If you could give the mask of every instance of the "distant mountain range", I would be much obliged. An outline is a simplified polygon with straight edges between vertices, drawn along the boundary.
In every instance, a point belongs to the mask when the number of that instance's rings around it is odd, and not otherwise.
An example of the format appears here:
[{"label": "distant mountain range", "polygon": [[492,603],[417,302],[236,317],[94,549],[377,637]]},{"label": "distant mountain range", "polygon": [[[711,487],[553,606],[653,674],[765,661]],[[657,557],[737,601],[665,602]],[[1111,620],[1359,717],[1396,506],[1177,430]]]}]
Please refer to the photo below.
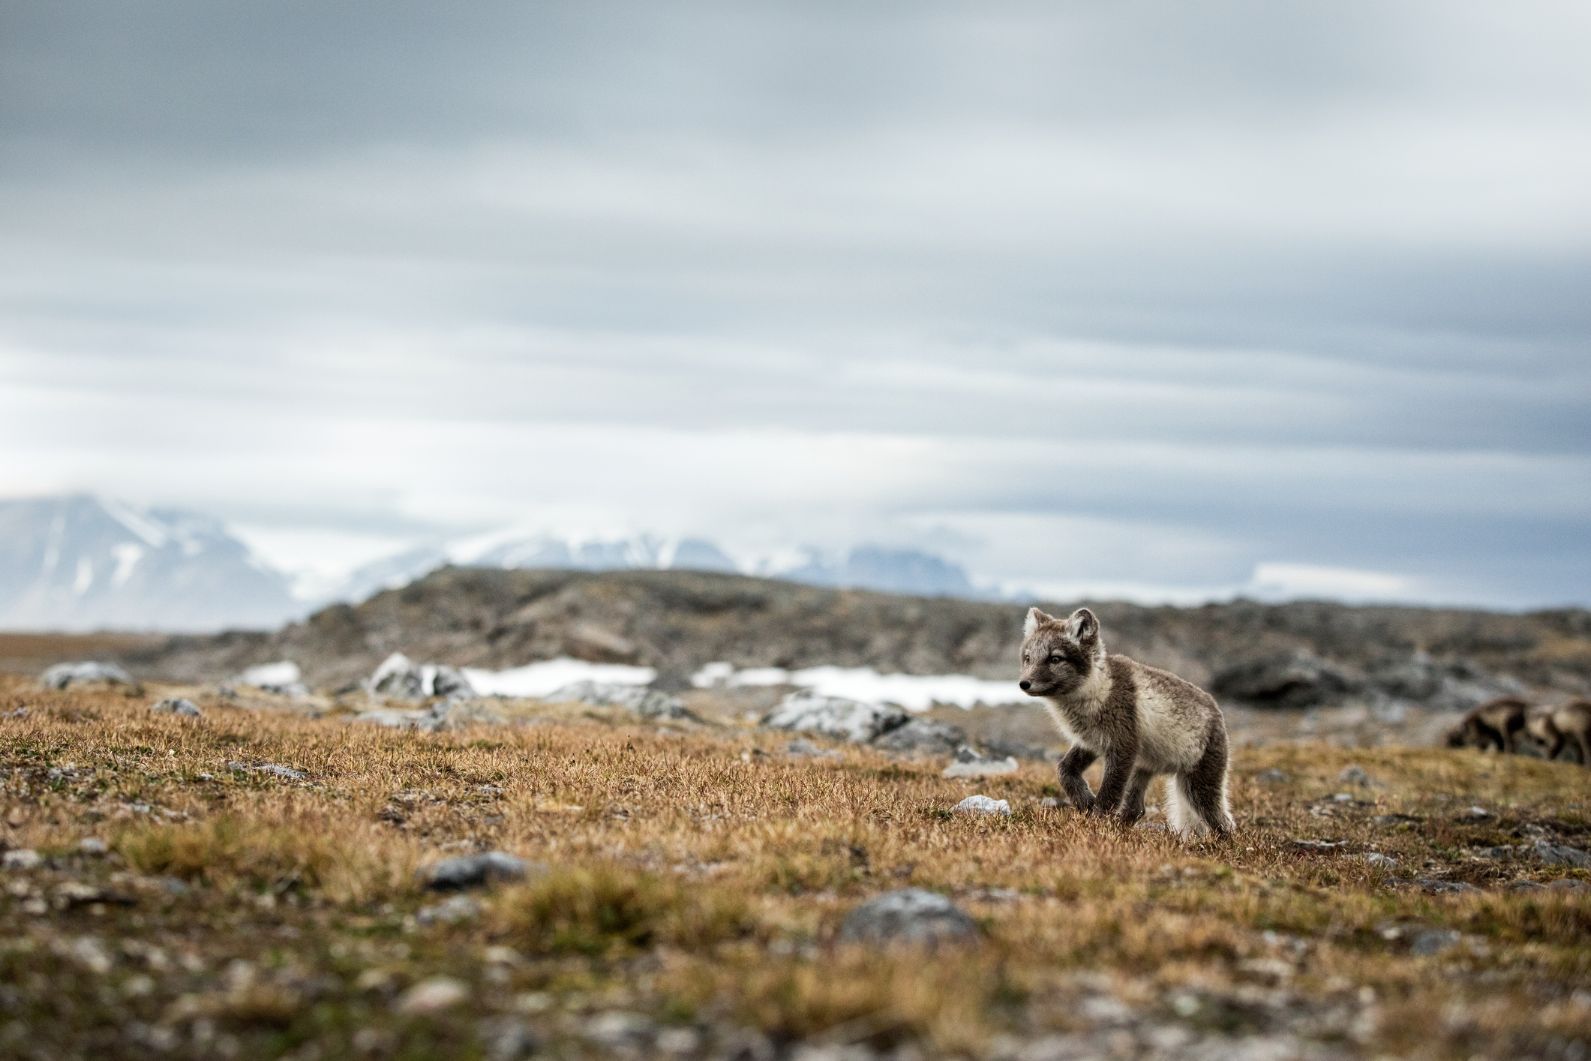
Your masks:
[{"label": "distant mountain range", "polygon": [[713,541],[695,537],[670,538],[647,534],[618,537],[573,538],[544,534],[504,534],[462,543],[417,546],[359,567],[332,589],[309,599],[293,595],[293,577],[263,561],[214,517],[173,509],[145,509],[103,497],[78,495],[0,501],[0,628],[81,630],[109,628],[202,631],[228,627],[271,628],[330,602],[360,602],[375,593],[406,584],[448,564],[503,569],[542,568],[586,570],[685,570],[758,575],[820,586],[866,588],[913,595],[988,598],[999,595],[976,585],[962,567],[940,556],[916,549],[864,544],[836,554],[806,547],[775,555],[734,558]]},{"label": "distant mountain range", "polygon": [[964,568],[940,556],[919,550],[867,544],[834,554],[808,547],[773,555],[736,559],[712,541],[693,537],[669,538],[643,534],[625,537],[579,539],[547,535],[516,536],[456,546],[419,547],[358,567],[332,595],[332,599],[358,602],[383,589],[404,585],[448,564],[499,569],[648,570],[685,570],[754,575],[820,586],[862,588],[915,595],[991,598],[999,595],[975,584]]},{"label": "distant mountain range", "polygon": [[229,626],[272,627],[304,611],[304,604],[292,596],[289,578],[253,554],[218,521],[202,514],[166,508],[142,509],[87,494],[0,501],[0,628],[79,630],[100,628],[206,630]]}]

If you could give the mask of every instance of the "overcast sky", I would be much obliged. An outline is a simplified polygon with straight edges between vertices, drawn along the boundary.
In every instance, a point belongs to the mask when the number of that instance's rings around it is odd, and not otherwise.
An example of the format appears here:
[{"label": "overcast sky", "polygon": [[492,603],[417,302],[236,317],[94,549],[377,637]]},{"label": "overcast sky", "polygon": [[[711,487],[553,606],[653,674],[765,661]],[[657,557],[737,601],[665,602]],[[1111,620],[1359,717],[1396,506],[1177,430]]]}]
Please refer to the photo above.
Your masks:
[{"label": "overcast sky", "polygon": [[331,570],[412,542],[503,526],[705,532],[736,546],[877,540],[933,546],[992,579],[1049,589],[1186,600],[1245,588],[1515,606],[1591,601],[1591,8],[1585,3],[654,4],[10,1],[0,5],[0,495],[87,489],[218,513],[283,565]]}]

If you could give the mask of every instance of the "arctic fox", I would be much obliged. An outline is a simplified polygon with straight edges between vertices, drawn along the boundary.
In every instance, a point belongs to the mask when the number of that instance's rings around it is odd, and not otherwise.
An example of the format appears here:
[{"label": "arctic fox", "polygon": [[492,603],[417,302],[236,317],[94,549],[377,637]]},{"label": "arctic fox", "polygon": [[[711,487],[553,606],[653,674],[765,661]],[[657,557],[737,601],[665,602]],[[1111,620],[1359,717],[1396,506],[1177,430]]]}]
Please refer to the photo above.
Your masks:
[{"label": "arctic fox", "polygon": [[1580,764],[1591,769],[1591,700],[1575,699],[1553,707],[1543,708],[1530,714],[1527,719],[1523,736],[1551,761],[1568,744],[1578,751]]},{"label": "arctic fox", "polygon": [[[1070,800],[1082,811],[1103,814],[1118,812],[1123,823],[1131,824],[1143,815],[1145,789],[1156,774],[1175,774],[1168,786],[1168,821],[1178,833],[1229,835],[1234,826],[1227,795],[1228,745],[1223,713],[1211,695],[1174,675],[1104,651],[1098,619],[1085,607],[1063,620],[1032,607],[1025,620],[1020,690],[1043,700],[1055,724],[1072,746],[1059,762],[1059,779]],[[1098,795],[1092,792],[1082,773],[1099,757],[1104,757],[1104,771]]]}]

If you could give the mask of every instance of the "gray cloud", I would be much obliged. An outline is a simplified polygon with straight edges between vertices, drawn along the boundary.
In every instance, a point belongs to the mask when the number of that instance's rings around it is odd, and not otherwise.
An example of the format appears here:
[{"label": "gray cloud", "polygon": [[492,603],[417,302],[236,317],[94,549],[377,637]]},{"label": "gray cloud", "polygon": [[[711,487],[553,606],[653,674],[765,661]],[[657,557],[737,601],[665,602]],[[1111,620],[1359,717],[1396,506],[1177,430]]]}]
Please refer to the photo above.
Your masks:
[{"label": "gray cloud", "polygon": [[84,486],[209,507],[281,540],[284,559],[313,559],[315,534],[382,545],[516,521],[622,521],[754,536],[941,538],[981,570],[1010,581],[1186,592],[1244,584],[1258,564],[1318,565],[1404,577],[1419,595],[1512,604],[1591,599],[1591,360],[1591,152],[1590,18],[1581,5],[984,5],[553,5],[65,3],[7,6],[0,32],[0,448],[28,456],[0,474],[0,492]]}]

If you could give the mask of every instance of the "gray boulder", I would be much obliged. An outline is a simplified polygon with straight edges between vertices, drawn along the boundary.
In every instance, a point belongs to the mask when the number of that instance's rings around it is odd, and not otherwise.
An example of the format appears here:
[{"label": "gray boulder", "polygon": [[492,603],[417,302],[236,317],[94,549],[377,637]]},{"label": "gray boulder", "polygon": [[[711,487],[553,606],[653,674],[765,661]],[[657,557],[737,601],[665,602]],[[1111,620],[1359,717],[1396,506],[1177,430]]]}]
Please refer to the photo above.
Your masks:
[{"label": "gray boulder", "polygon": [[787,696],[761,722],[766,727],[791,731],[810,732],[858,743],[871,743],[881,736],[906,724],[910,718],[905,711],[897,707],[867,703],[835,697],[825,697],[806,691],[798,691]]},{"label": "gray boulder", "polygon": [[118,686],[137,689],[140,685],[128,672],[116,664],[98,661],[76,661],[57,664],[46,669],[40,677],[41,684],[48,689],[64,690],[74,686],[95,685]]},{"label": "gray boulder", "polygon": [[545,698],[548,702],[557,703],[576,702],[605,707],[617,707],[627,709],[644,718],[682,720],[695,718],[678,697],[643,686],[591,681],[580,681],[561,687]]},{"label": "gray boulder", "polygon": [[471,699],[477,696],[476,691],[460,668],[447,665],[437,665],[431,677],[430,692],[432,696],[448,698],[454,700]]},{"label": "gray boulder", "polygon": [[198,707],[191,701],[184,698],[167,698],[159,701],[151,706],[151,712],[170,714],[188,717],[200,717],[202,713]]},{"label": "gray boulder", "polygon": [[532,868],[530,863],[501,851],[494,850],[477,854],[447,858],[422,868],[419,872],[420,880],[427,889],[435,891],[453,891],[482,887],[498,882],[524,879]]},{"label": "gray boulder", "polygon": [[1591,868],[1591,853],[1571,846],[1554,844],[1544,840],[1538,840],[1532,849],[1536,857],[1545,864],[1582,868]]},{"label": "gray boulder", "polygon": [[932,719],[912,718],[904,724],[888,731],[873,741],[874,746],[887,751],[912,754],[938,755],[951,753],[966,741],[966,734],[959,727]]},{"label": "gray boulder", "polygon": [[842,922],[838,938],[842,943],[897,944],[933,947],[976,940],[981,932],[973,919],[947,898],[934,892],[912,888],[886,893],[865,902],[851,911]]},{"label": "gray boulder", "polygon": [[1220,696],[1264,707],[1289,708],[1304,708],[1337,702],[1356,688],[1356,682],[1345,670],[1321,658],[1301,650],[1239,661],[1216,672],[1211,681],[1212,691]]},{"label": "gray boulder", "polygon": [[379,665],[368,682],[371,694],[383,698],[418,701],[426,698],[427,690],[422,669],[401,652],[394,652]]}]

